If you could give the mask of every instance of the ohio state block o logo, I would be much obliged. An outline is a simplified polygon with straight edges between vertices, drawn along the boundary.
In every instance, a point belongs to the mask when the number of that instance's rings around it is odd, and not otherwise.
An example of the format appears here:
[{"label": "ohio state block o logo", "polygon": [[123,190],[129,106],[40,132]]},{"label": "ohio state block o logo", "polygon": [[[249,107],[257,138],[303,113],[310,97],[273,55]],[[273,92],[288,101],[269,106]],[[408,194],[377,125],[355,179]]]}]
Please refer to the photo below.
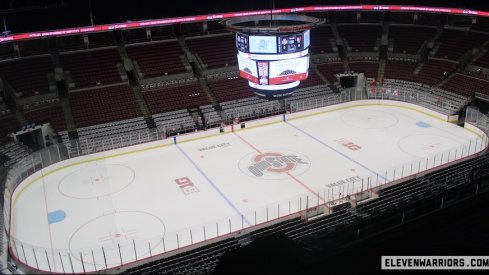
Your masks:
[{"label": "ohio state block o logo", "polygon": [[245,155],[239,162],[239,167],[242,172],[247,175],[258,179],[275,180],[290,178],[290,175],[297,176],[307,171],[310,166],[310,162],[307,157],[299,153],[286,150],[268,150],[261,153],[253,153]]}]

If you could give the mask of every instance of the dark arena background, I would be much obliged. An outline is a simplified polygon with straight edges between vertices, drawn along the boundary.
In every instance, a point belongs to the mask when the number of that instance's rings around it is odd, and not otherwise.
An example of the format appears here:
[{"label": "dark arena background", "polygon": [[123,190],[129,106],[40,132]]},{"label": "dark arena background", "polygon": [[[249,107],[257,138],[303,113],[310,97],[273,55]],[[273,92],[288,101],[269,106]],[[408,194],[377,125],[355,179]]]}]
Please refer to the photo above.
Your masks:
[{"label": "dark arena background", "polygon": [[[387,273],[381,269],[381,256],[410,255],[489,256],[489,114],[489,5],[483,1],[238,1],[157,1],[141,0],[134,3],[117,1],[9,0],[0,2],[1,27],[0,46],[0,267],[3,274],[46,273],[226,273]],[[221,20],[257,16],[271,16],[266,24],[250,21],[247,27],[273,27],[275,14],[295,14],[317,19],[321,23],[306,30],[287,32],[289,59],[303,58],[301,81],[280,98],[261,96],[247,79],[271,78],[270,71],[259,66],[279,60],[280,47],[274,44],[272,53],[257,42],[266,51],[254,52]],[[172,217],[126,209],[130,200],[116,206],[115,199],[151,177],[122,162],[138,161],[129,154],[159,150],[166,159],[140,161],[141,167],[162,164],[162,172],[157,174],[167,196],[154,205],[157,213],[174,213]],[[334,166],[337,159],[314,162],[314,152],[291,150],[283,125],[294,127],[294,139],[309,138],[310,142],[336,152],[338,158],[352,161],[349,177],[311,189],[306,185],[308,168]],[[386,131],[391,119],[409,129],[466,133],[468,140],[458,140],[449,148],[452,138],[409,133],[420,138],[407,144],[400,140],[395,144],[404,154],[397,158],[387,150],[392,132]],[[255,177],[266,178],[267,185],[283,175],[305,190],[287,203],[275,202],[273,196],[289,190],[285,183],[256,195]],[[238,143],[254,153],[253,157],[233,150],[205,167],[205,159],[219,148],[233,149]],[[97,218],[110,220],[105,239],[83,246],[91,231],[106,233],[103,222],[92,225]],[[409,125],[388,112],[396,107],[397,113],[425,118]],[[355,123],[358,139],[344,139],[341,128]],[[249,197],[232,200],[233,191],[225,188],[231,182]],[[238,208],[251,204],[255,198],[263,198],[254,211],[242,212]],[[319,121],[317,130],[300,128],[299,121]],[[212,192],[224,206],[218,208],[210,196],[200,200],[191,198]],[[339,132],[327,145],[327,137],[315,137],[326,124],[327,134]],[[267,33],[273,43],[279,44],[286,36]],[[229,168],[254,172],[256,177],[230,172]],[[238,51],[254,69],[244,71]],[[204,218],[199,211],[206,207],[218,211]],[[259,148],[268,141],[274,152],[263,152]],[[65,224],[79,224],[66,232],[58,228]],[[390,159],[397,163],[382,166],[380,159]],[[191,169],[203,182],[184,174]],[[162,191],[150,186],[142,194]],[[329,125],[324,116],[337,114]],[[262,38],[265,34],[257,32],[244,34]],[[65,199],[65,208],[51,208]],[[192,155],[191,144],[202,144]],[[369,167],[379,164],[378,172],[371,173]],[[138,229],[129,228],[131,222],[140,223]],[[222,208],[233,210],[220,217]],[[376,147],[369,155],[361,152]],[[316,182],[330,180],[316,176]],[[263,135],[250,135],[255,129]],[[299,44],[309,38],[311,44]],[[240,213],[237,219],[226,217]],[[175,154],[187,161],[182,164]],[[65,169],[68,173],[54,178]]]}]

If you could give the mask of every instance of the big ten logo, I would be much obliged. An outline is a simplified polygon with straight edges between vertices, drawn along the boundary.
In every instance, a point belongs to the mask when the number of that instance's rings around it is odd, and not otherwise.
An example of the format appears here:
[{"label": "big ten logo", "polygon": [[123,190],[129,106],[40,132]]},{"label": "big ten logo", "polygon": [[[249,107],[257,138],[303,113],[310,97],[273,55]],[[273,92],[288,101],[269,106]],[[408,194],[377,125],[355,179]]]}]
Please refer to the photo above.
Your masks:
[{"label": "big ten logo", "polygon": [[187,177],[183,177],[181,178],[175,179],[176,184],[178,185],[181,190],[186,196],[191,194],[200,192],[199,190],[191,180]]},{"label": "big ten logo", "polygon": [[344,138],[336,140],[335,141],[339,143],[345,147],[349,149],[354,151],[357,150],[361,149],[361,146],[358,145]]}]

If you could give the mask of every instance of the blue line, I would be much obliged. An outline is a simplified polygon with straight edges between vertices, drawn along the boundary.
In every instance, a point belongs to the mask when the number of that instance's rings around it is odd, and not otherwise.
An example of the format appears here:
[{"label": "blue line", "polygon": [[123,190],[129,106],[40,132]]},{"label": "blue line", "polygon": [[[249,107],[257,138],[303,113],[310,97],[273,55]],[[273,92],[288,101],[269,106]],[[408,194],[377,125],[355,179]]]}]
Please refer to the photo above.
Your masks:
[{"label": "blue line", "polygon": [[200,173],[220,195],[228,204],[230,207],[234,209],[236,213],[240,215],[249,226],[251,226],[251,224],[247,219],[244,214],[239,211],[238,209],[225,195],[213,182],[198,166],[189,156],[177,143],[176,146],[189,161]]},{"label": "blue line", "polygon": [[384,180],[386,181],[387,179],[383,176],[355,160],[339,151],[330,146],[322,141],[303,130],[294,125],[287,121],[285,123],[303,133],[321,144],[326,147],[332,150],[346,158],[360,166],[378,176]]}]

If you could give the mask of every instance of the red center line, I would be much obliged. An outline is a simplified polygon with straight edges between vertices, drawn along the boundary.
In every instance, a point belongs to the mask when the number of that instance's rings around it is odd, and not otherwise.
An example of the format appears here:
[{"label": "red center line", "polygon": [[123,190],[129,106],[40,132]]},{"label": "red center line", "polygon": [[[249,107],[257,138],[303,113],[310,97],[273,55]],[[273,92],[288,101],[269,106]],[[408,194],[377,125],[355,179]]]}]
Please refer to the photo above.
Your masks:
[{"label": "red center line", "polygon": [[[286,172],[286,174],[315,196],[317,196],[321,202],[325,202],[324,198],[321,197],[318,192],[316,192],[312,189],[306,184],[301,181],[297,178],[288,172]],[[260,154],[262,154],[262,152],[252,144],[236,133],[234,131],[234,135],[238,137],[241,140]]]},{"label": "red center line", "polygon": [[324,198],[321,197],[318,192],[316,192],[310,188],[307,184],[304,183],[294,176],[288,172],[285,173],[292,178],[294,180],[301,185],[315,196],[317,196],[320,201],[324,203],[325,202]]},{"label": "red center line", "polygon": [[235,137],[236,136],[240,139],[245,143],[248,145],[260,154],[262,154],[262,152],[253,145],[239,135],[234,132]]}]

